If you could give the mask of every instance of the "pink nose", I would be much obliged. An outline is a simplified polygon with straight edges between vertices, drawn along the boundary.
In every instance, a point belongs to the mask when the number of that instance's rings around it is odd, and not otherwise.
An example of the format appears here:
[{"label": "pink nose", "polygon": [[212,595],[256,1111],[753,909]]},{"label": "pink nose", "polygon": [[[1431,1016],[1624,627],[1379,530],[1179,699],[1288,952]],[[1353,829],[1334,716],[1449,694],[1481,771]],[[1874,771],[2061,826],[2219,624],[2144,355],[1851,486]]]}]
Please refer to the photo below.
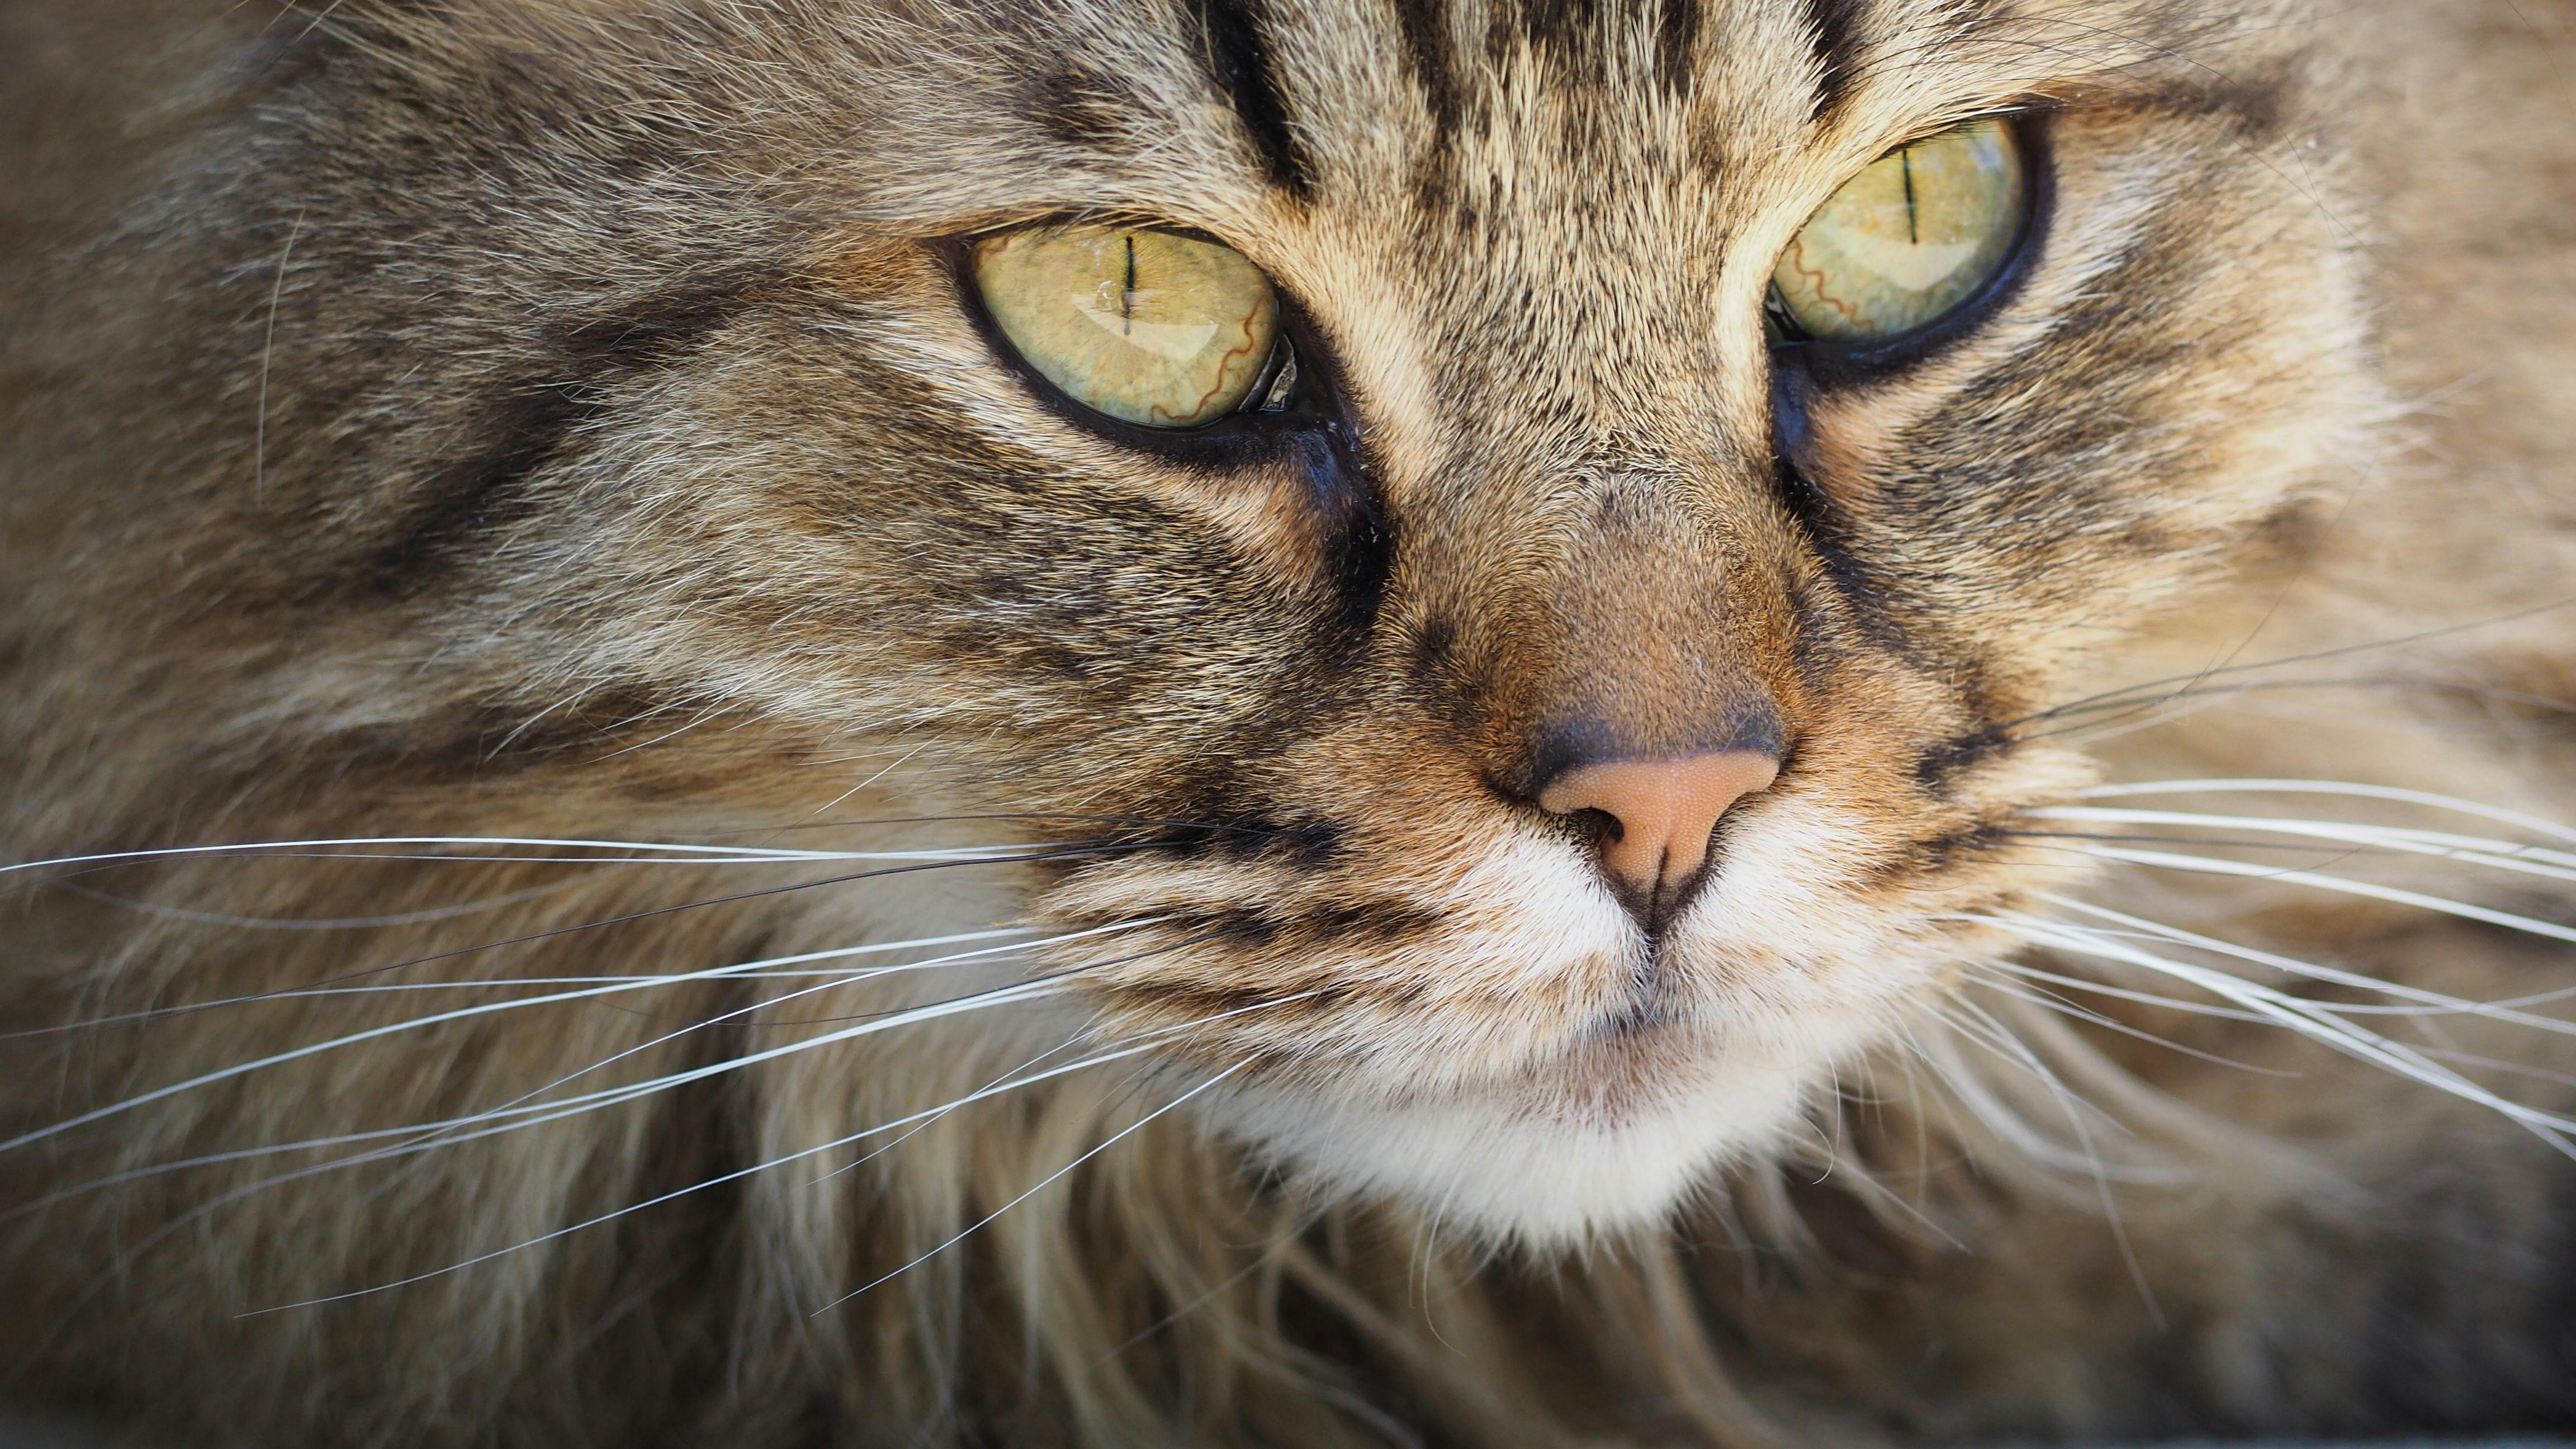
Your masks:
[{"label": "pink nose", "polygon": [[1604,870],[1651,900],[1689,880],[1705,862],[1712,833],[1720,818],[1741,798],[1769,787],[1778,773],[1778,761],[1766,751],[1729,750],[1661,760],[1621,760],[1585,765],[1565,772],[1547,785],[1537,798],[1541,808],[1563,815],[1589,809],[1606,813],[1613,821],[1600,846]]}]

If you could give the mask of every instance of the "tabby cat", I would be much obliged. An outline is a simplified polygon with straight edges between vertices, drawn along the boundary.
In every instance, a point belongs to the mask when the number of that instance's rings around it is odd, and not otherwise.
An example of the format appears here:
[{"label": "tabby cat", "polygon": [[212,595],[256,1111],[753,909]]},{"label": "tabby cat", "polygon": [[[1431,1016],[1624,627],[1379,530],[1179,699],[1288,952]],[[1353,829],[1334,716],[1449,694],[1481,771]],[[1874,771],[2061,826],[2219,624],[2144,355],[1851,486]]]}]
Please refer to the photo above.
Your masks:
[{"label": "tabby cat", "polygon": [[2576,97],[2567,0],[307,0],[0,3],[0,679],[0,1054],[0,1393],[200,1443],[587,1445],[1829,1445],[2576,1423],[2576,831],[2576,569]]}]

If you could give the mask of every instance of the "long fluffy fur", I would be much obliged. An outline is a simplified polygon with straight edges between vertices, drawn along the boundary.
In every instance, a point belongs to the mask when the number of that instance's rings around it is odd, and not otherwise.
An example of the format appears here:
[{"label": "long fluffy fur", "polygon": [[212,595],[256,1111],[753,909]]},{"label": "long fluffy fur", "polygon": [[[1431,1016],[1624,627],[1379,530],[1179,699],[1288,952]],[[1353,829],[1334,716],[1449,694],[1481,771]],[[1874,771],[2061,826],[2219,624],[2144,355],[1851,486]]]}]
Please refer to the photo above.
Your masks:
[{"label": "long fluffy fur", "polygon": [[[2563,1038],[2495,1013],[2375,1019],[2412,1081],[2304,1009],[2527,999],[2569,984],[2565,945],[2494,921],[2564,918],[2564,883],[2468,860],[2049,815],[2096,780],[2349,779],[2576,817],[2566,744],[2568,527],[2565,92],[2546,64],[2568,16],[2075,1],[1450,5],[339,4],[292,10],[139,1],[0,9],[9,125],[0,661],[14,859],[274,840],[672,841],[824,853],[639,861],[630,846],[408,844],[94,862],[9,876],[3,1082],[12,1388],[248,1443],[1723,1444],[2555,1421],[2576,1417],[2568,1170],[2545,1139],[2440,1083],[2442,1070],[2564,1116]],[[1177,460],[1079,429],[992,355],[933,239],[1058,215],[1144,216],[1224,237],[1296,297],[1349,415],[1334,459]],[[1892,144],[1999,106],[2039,113],[2054,198],[2040,263],[1978,332],[1904,374],[1780,398],[1758,323],[1770,258],[1841,179]],[[1575,1030],[1631,969],[1635,943],[1571,827],[1518,803],[1552,712],[1581,700],[1661,749],[1747,698],[1776,703],[1799,740],[1781,783],[1727,822],[1720,867],[1671,936],[1669,1034],[1618,1056]],[[2489,912],[2487,920],[2104,858],[2134,832],[2175,851],[2358,874]],[[2380,996],[2052,905],[2058,898],[2415,991]],[[2324,819],[2403,828],[2422,815],[2366,799]],[[2185,989],[2212,962],[2280,999]]]}]

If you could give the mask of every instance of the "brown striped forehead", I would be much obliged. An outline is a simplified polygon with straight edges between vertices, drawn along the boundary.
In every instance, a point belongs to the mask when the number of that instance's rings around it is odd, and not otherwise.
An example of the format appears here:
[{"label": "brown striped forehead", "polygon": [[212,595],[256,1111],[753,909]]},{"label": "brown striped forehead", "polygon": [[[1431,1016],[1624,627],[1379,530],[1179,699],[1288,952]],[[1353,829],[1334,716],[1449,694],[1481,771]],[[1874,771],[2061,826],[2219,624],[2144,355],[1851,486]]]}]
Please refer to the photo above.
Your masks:
[{"label": "brown striped forehead", "polygon": [[[2266,33],[2281,5],[2232,6],[2222,15],[2171,0],[1554,0],[1054,0],[1024,7],[948,9],[897,27],[872,14],[848,22],[875,84],[848,104],[907,118],[910,138],[938,147],[937,130],[978,117],[988,161],[1002,136],[990,126],[1034,123],[1050,142],[1054,164],[1094,182],[1148,187],[1173,167],[1218,165],[1197,194],[1247,181],[1296,204],[1409,204],[1419,213],[1544,204],[1551,190],[1592,191],[1637,176],[1640,164],[1743,170],[1790,146],[1848,140],[1867,149],[1965,112],[2036,98],[2162,61],[2204,84],[2224,71],[2226,44]],[[1510,168],[1476,148],[1495,141],[1544,166],[1551,152],[1584,161],[1553,175]],[[941,177],[915,173],[915,196],[937,196]]]},{"label": "brown striped forehead", "polygon": [[[1208,732],[1221,756],[1313,735],[1321,708],[1394,708],[1409,687],[1354,680],[1352,660],[1487,698],[1513,738],[1486,751],[1506,777],[1552,704],[1589,699],[1559,667],[1591,658],[1707,681],[1649,735],[1688,744],[1700,722],[1790,708],[1792,654],[1817,655],[1818,576],[1879,621],[1880,642],[1924,655],[1928,638],[2033,639],[2032,598],[2076,610],[2106,556],[2184,555],[2162,526],[2216,434],[2172,359],[2208,338],[2202,254],[2237,213],[2220,171],[2260,172],[2207,130],[2206,35],[2163,6],[1642,0],[1585,5],[1143,0],[828,12],[818,29],[731,7],[679,8],[649,29],[522,36],[563,16],[549,8],[419,22],[413,57],[371,78],[407,104],[362,113],[393,129],[430,115],[458,144],[347,153],[387,233],[431,239],[469,287],[425,321],[417,294],[382,287],[383,331],[489,364],[443,394],[387,384],[419,431],[369,434],[419,468],[372,470],[363,574],[424,593],[447,562],[578,541],[641,571],[687,556],[710,591],[686,618],[737,622],[767,684],[781,620],[815,617],[774,583],[786,545],[810,580],[858,580],[898,629],[811,635],[798,708],[856,719],[884,654],[935,662],[943,702],[1058,742],[1135,719]],[[1086,214],[1198,227],[1245,250],[1309,315],[1360,444],[1319,484],[1300,453],[1191,464],[1055,412],[976,328],[937,244],[983,227]],[[1782,410],[1758,322],[1778,247],[1830,189],[1893,142],[1997,104],[2066,100],[2073,155],[2092,167],[2090,283],[2033,304],[2053,319],[1911,377]],[[2097,99],[2106,86],[2179,97],[2168,125],[2121,133]],[[639,514],[634,480],[660,480],[675,427],[708,466],[660,492],[689,506]],[[271,400],[277,440],[313,437],[283,384]],[[1188,772],[1144,747],[1112,762],[1124,778]],[[302,237],[299,267],[364,237]],[[1974,677],[1967,648],[1940,648],[1938,675]],[[262,246],[274,256],[296,232],[290,207]],[[495,87],[492,53],[532,69]]]},{"label": "brown striped forehead", "polygon": [[1562,4],[1461,0],[1281,4],[1274,0],[1143,0],[1133,5],[1052,5],[1014,14],[1007,51],[959,48],[958,72],[907,59],[922,84],[892,88],[907,133],[945,130],[950,164],[912,170],[880,196],[912,203],[886,222],[920,229],[1065,211],[1126,210],[1205,228],[1248,250],[1354,346],[1354,367],[1404,364],[1467,395],[1493,396],[1496,376],[1598,403],[1559,414],[1621,431],[1660,407],[1751,416],[1759,398],[1674,395],[1670,382],[1721,378],[1711,345],[1728,325],[1743,326],[1777,247],[1834,185],[1891,145],[1973,113],[2042,103],[2104,83],[2206,92],[2214,46],[2259,29],[2260,17],[2240,8],[2218,25],[2166,4],[1957,4],[1918,0],[1608,0]]},{"label": "brown striped forehead", "polygon": [[[1011,17],[1054,49],[1009,60],[1028,77],[1021,95],[1067,145],[1115,150],[1145,135],[1180,71],[1192,72],[1266,182],[1302,201],[1355,182],[1380,183],[1390,163],[1413,168],[1430,202],[1444,179],[1490,181],[1491,170],[1447,170],[1456,147],[1515,130],[1521,145],[1573,145],[1595,164],[1558,180],[1581,186],[1657,150],[1675,150],[1701,165],[1744,164],[1767,148],[1848,128],[1883,128],[1902,111],[1982,106],[2161,60],[2200,64],[2228,41],[2262,33],[2279,5],[2235,6],[2221,14],[2168,0],[2013,0],[1466,0],[1135,0],[1034,6]],[[1543,113],[1560,131],[1549,138],[1530,119]]]}]

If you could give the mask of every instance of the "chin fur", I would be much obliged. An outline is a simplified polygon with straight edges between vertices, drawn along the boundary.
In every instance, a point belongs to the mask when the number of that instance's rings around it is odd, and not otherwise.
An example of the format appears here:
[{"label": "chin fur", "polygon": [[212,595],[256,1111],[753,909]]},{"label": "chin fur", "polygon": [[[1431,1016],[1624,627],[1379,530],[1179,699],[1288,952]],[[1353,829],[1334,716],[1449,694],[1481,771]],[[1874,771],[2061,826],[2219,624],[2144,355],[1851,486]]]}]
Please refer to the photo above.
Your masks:
[{"label": "chin fur", "polygon": [[1762,1044],[1714,1048],[1653,1040],[1666,1032],[1654,1028],[1641,1037],[1604,1038],[1560,1060],[1540,1083],[1428,1101],[1374,1104],[1260,1087],[1229,1093],[1210,1107],[1208,1117],[1309,1191],[1328,1198],[1394,1200],[1478,1241],[1545,1250],[1660,1226],[1725,1166],[1773,1150],[1794,1130],[1832,1058],[1821,1046],[1800,1052]]}]

